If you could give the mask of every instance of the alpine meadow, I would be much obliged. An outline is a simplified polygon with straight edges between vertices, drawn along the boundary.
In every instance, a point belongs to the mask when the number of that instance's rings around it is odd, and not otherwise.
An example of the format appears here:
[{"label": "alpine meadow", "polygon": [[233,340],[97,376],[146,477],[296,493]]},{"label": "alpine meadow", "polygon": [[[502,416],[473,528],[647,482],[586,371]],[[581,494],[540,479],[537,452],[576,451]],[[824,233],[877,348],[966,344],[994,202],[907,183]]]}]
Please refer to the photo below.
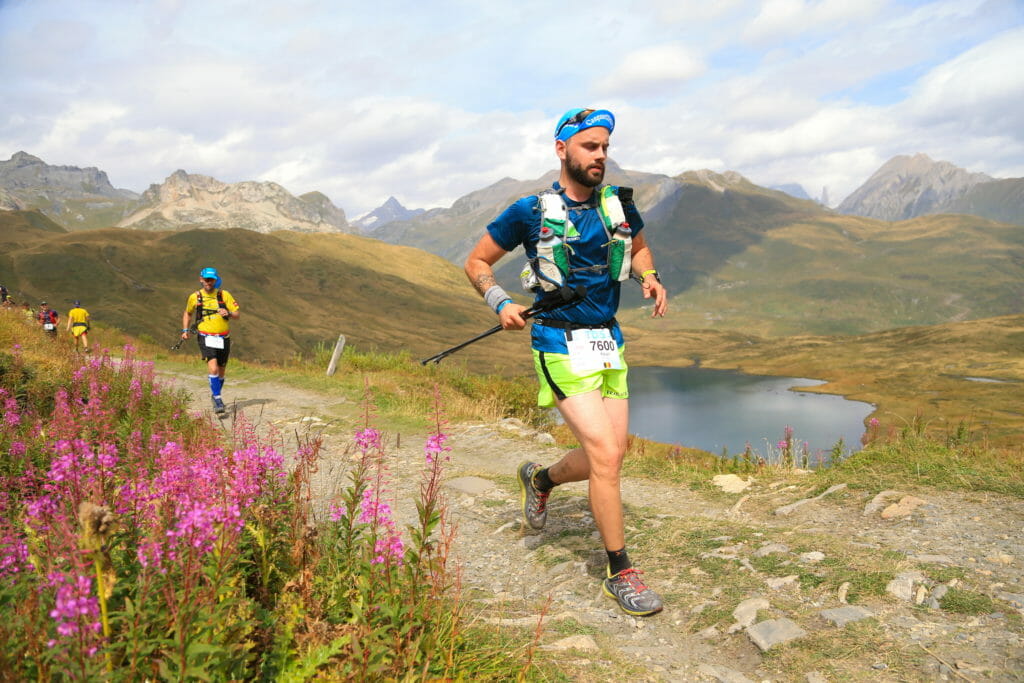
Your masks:
[{"label": "alpine meadow", "polygon": [[[605,571],[584,486],[569,485],[552,504],[559,517],[541,533],[522,529],[515,463],[579,446],[569,429],[537,406],[527,334],[495,333],[435,365],[418,362],[492,328],[496,319],[467,281],[461,264],[489,221],[509,202],[549,185],[556,175],[496,181],[442,208],[409,211],[392,199],[371,222],[352,218],[318,191],[295,197],[273,182],[226,183],[178,170],[142,194],[115,189],[99,169],[54,166],[20,152],[0,168],[0,279],[15,302],[0,314],[0,446],[4,454],[0,475],[0,678],[71,680],[939,680],[1013,680],[1024,667],[1024,551],[1019,532],[1024,506],[1024,227],[1020,223],[1020,180],[967,175],[937,203],[925,203],[933,177],[950,178],[948,169],[914,156],[915,177],[902,186],[910,161],[894,161],[848,213],[757,185],[738,173],[691,170],[672,176],[608,166],[607,182],[632,187],[671,302],[667,318],[654,319],[635,282],[624,282],[620,314],[633,366],[694,366],[825,381],[805,391],[836,394],[873,404],[860,441],[815,458],[784,423],[765,452],[722,454],[630,436],[622,475],[631,534],[664,592],[666,613],[647,619],[624,616],[592,588]],[[214,265],[242,309],[233,323],[227,416],[212,416],[194,341],[179,346],[181,312],[202,268]],[[48,339],[20,310],[46,299],[63,314],[78,299],[91,313],[94,355],[77,354],[64,334]],[[495,273],[507,290],[518,293],[522,257],[515,253]],[[333,376],[324,372],[340,334],[346,339]],[[882,210],[909,213],[903,221],[868,217]]]}]

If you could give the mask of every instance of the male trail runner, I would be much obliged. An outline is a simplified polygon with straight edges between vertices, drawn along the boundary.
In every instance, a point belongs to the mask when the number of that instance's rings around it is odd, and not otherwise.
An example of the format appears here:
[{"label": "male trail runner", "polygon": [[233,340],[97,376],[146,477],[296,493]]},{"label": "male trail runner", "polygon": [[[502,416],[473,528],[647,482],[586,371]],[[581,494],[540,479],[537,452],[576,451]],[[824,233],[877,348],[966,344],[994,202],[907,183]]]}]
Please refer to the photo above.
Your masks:
[{"label": "male trail runner", "polygon": [[[662,599],[645,585],[626,553],[619,475],[627,443],[628,396],[623,338],[615,316],[619,304],[620,280],[630,275],[630,268],[642,281],[644,298],[654,298],[653,316],[663,316],[667,308],[667,295],[654,268],[653,256],[641,232],[643,223],[627,188],[601,188],[614,116],[607,110],[573,109],[563,115],[555,130],[555,151],[561,162],[560,179],[545,193],[518,199],[489,225],[464,265],[470,280],[498,315],[503,329],[523,329],[525,308],[511,301],[493,277],[493,266],[503,256],[523,244],[528,259],[533,259],[534,280],[552,280],[542,266],[558,260],[546,243],[555,242],[548,224],[562,231],[563,253],[568,254],[563,285],[586,285],[587,296],[581,303],[534,317],[531,336],[535,366],[541,388],[537,402],[542,406],[557,406],[582,447],[569,451],[550,468],[526,461],[518,469],[525,521],[534,529],[542,529],[546,520],[546,501],[551,490],[560,483],[589,480],[589,504],[608,555],[607,578],[603,582],[604,593],[616,599],[624,611],[641,617],[662,611]],[[617,224],[631,240],[624,251],[620,246],[619,261],[612,259]],[[606,217],[616,212],[604,205],[605,197],[625,220],[613,223]],[[622,267],[622,251],[631,256],[631,266]],[[559,220],[558,206],[565,206]]]},{"label": "male trail runner", "polygon": [[229,319],[236,319],[240,317],[239,305],[228,291],[220,289],[221,280],[215,268],[207,267],[202,270],[199,277],[202,288],[189,296],[182,319],[181,339],[187,340],[191,329],[190,323],[191,315],[195,310],[196,314],[197,343],[203,359],[207,360],[211,393],[214,410],[219,414],[225,413],[226,409],[221,396],[230,349],[230,330]]},{"label": "male trail runner", "polygon": [[85,354],[90,352],[88,337],[88,332],[90,328],[89,320],[90,318],[89,313],[81,306],[81,302],[76,300],[72,309],[68,313],[68,319],[66,327],[66,331],[72,335],[75,343],[75,350],[78,351],[79,341],[81,341]]},{"label": "male trail runner", "polygon": [[54,337],[57,337],[57,332],[59,319],[59,315],[55,310],[51,309],[46,301],[41,301],[39,310],[36,316],[37,323],[41,326],[44,331]]}]

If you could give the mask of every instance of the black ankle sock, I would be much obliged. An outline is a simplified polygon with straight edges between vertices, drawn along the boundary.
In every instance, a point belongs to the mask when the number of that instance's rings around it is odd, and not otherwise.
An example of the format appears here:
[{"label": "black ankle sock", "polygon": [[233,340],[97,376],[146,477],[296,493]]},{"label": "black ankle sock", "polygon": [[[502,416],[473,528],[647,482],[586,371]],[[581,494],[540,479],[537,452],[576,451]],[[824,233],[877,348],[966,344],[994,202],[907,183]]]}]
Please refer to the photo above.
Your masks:
[{"label": "black ankle sock", "polygon": [[632,567],[625,548],[616,551],[606,550],[608,557],[610,574],[614,575],[623,570]]},{"label": "black ankle sock", "polygon": [[540,492],[547,492],[554,488],[557,485],[551,480],[548,472],[549,468],[544,468],[538,471],[537,471],[533,478],[533,484]]}]

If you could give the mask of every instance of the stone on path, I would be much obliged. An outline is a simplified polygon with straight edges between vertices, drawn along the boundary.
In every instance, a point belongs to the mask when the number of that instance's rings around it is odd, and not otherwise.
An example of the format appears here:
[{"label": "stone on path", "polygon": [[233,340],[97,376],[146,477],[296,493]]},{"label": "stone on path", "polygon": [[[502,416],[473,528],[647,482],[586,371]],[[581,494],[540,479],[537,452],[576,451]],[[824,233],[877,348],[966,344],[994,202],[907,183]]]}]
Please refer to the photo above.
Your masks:
[{"label": "stone on path", "polygon": [[863,511],[863,516],[870,516],[879,512],[884,509],[891,500],[897,499],[904,494],[902,492],[893,490],[886,490],[875,495],[869,503],[865,507]]},{"label": "stone on path", "polygon": [[784,553],[789,552],[789,547],[781,543],[768,543],[757,549],[752,555],[757,558],[762,558],[775,553]]},{"label": "stone on path", "polygon": [[720,683],[755,683],[750,679],[739,672],[724,666],[704,663],[698,667],[698,671],[703,674],[713,678]]},{"label": "stone on path", "polygon": [[542,647],[544,650],[563,651],[572,649],[591,652],[600,650],[592,636],[583,634],[578,634],[564,638]]},{"label": "stone on path", "polygon": [[887,584],[886,591],[899,599],[906,601],[911,601],[915,598],[914,587],[915,582],[919,582],[925,580],[921,572],[911,571],[899,574]]},{"label": "stone on path", "polygon": [[857,606],[846,606],[846,607],[827,609],[820,612],[822,617],[839,627],[843,627],[847,624],[875,616],[872,612],[865,608]]},{"label": "stone on path", "polygon": [[734,610],[732,616],[736,619],[736,623],[728,629],[728,633],[734,633],[753,624],[757,616],[758,610],[764,609],[768,609],[770,605],[769,601],[763,598],[753,598],[742,601]]},{"label": "stone on path", "polygon": [[725,492],[730,493],[739,493],[745,490],[751,486],[754,480],[752,478],[745,480],[734,474],[722,474],[712,477],[712,483],[717,486]]},{"label": "stone on path", "polygon": [[799,577],[798,575],[789,575],[784,577],[773,577],[766,579],[766,583],[772,590],[778,590],[798,583]]},{"label": "stone on path", "polygon": [[457,492],[473,496],[479,495],[487,492],[493,489],[494,485],[493,481],[479,477],[470,476],[453,479],[447,482],[447,487]]},{"label": "stone on path", "polygon": [[808,633],[787,617],[764,621],[748,627],[746,631],[751,640],[760,650],[765,651],[778,644],[806,636]]},{"label": "stone on path", "polygon": [[821,673],[816,671],[812,671],[807,673],[805,677],[807,683],[828,683],[828,679]]},{"label": "stone on path", "polygon": [[908,495],[901,498],[898,503],[892,504],[885,508],[880,515],[882,519],[891,519],[909,516],[918,507],[926,503],[926,501],[917,497]]},{"label": "stone on path", "polygon": [[826,496],[847,488],[847,483],[833,485],[817,496],[811,498],[803,499],[776,509],[773,513],[778,516],[786,516],[790,514],[801,506],[811,502],[819,500]]}]

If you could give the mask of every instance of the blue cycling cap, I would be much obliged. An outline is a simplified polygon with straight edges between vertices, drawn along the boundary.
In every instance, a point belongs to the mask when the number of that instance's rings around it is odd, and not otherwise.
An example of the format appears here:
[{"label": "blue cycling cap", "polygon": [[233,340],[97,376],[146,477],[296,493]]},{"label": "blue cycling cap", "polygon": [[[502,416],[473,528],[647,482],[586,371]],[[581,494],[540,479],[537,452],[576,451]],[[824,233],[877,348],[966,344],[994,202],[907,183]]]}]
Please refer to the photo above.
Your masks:
[{"label": "blue cycling cap", "polygon": [[205,267],[200,273],[200,279],[207,279],[212,278],[216,280],[215,287],[220,287],[221,283],[221,279],[216,269],[211,267]]},{"label": "blue cycling cap", "polygon": [[607,129],[609,133],[613,132],[615,125],[614,115],[609,110],[599,109],[573,108],[566,112],[560,119],[555,129],[555,140],[567,140],[574,135],[586,129],[599,126]]}]

